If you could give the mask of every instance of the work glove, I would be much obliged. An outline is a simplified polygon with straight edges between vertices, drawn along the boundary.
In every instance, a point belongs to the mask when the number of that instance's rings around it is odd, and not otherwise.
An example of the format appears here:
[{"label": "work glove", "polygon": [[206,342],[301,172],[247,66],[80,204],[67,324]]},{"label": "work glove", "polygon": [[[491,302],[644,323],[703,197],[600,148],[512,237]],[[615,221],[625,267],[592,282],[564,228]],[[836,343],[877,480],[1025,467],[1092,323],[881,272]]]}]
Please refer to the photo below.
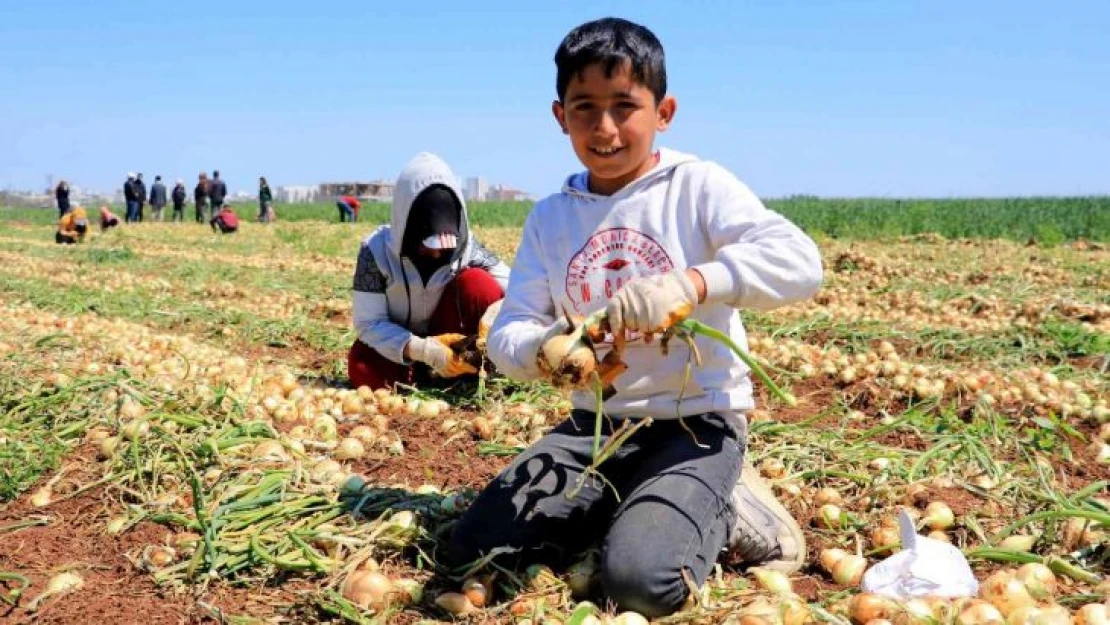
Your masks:
[{"label": "work glove", "polygon": [[460,375],[477,373],[477,369],[463,360],[449,346],[466,338],[462,335],[456,334],[445,334],[424,338],[415,336],[409,341],[408,348],[409,354],[412,359],[426,364],[439,376],[445,378],[453,378]]},{"label": "work glove", "polygon": [[677,270],[662,274],[635,278],[623,285],[607,303],[606,314],[608,325],[614,335],[626,331],[643,333],[649,335],[665,331],[688,316],[697,304],[698,294],[694,284],[684,271]]}]

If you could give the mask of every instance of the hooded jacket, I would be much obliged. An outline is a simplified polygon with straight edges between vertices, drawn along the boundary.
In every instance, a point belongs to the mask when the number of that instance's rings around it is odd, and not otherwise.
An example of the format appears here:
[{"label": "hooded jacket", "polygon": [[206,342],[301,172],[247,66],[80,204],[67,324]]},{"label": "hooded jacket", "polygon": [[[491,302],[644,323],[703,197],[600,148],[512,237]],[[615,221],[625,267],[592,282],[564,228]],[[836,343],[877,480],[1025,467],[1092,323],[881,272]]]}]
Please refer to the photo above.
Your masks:
[{"label": "hooded jacket", "polygon": [[[725,333],[746,350],[746,332],[736,308],[766,310],[812,297],[822,281],[822,264],[816,244],[795,225],[764,205],[747,187],[721,166],[664,148],[656,167],[611,196],[589,193],[584,173],[570,177],[561,192],[539,201],[527,219],[505,300],[488,338],[489,356],[500,372],[517,379],[538,379],[535,342],[562,311],[585,316],[605,307],[610,297],[631,278],[694,268],[704,276],[707,287],[706,299],[690,316]],[[602,410],[611,416],[672,418],[709,412],[739,412],[754,407],[748,367],[725,346],[700,336],[695,340],[702,362],[685,373],[692,351],[682,341],[672,340],[666,357],[657,343],[647,344],[635,336],[627,344],[623,359],[629,368],[614,381],[615,394],[606,400]],[[577,409],[596,410],[594,393],[576,390],[571,399]],[[610,349],[600,345],[599,357]]]},{"label": "hooded jacket", "polygon": [[[464,269],[474,267],[488,271],[504,289],[508,284],[509,268],[470,234],[466,204],[453,173],[445,162],[432,153],[419,153],[402,169],[395,186],[390,225],[379,227],[362,242],[355,272],[353,288],[353,322],[360,340],[394,362],[409,364],[403,357],[403,349],[412,336],[426,336],[430,319],[446,286]],[[425,189],[434,184],[444,185],[454,193],[461,206],[459,241],[451,259],[429,276],[425,284],[413,262],[401,254],[405,230],[414,199]]]}]

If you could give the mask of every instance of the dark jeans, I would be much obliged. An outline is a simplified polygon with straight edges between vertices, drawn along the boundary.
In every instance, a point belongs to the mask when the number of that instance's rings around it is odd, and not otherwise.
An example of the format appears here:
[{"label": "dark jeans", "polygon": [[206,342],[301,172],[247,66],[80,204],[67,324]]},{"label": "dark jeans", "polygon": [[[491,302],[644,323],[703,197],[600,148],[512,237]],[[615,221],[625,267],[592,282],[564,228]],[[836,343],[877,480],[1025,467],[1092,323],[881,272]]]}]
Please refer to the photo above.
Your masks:
[{"label": "dark jeans", "polygon": [[140,206],[139,202],[131,200],[126,202],[125,222],[130,223],[140,221]]},{"label": "dark jeans", "polygon": [[207,219],[207,207],[208,205],[207,200],[203,200],[195,202],[195,217],[197,223],[204,223]]},{"label": "dark jeans", "polygon": [[[681,574],[684,568],[701,587],[725,544],[734,515],[729,496],[738,479],[746,442],[738,439],[738,428],[716,413],[684,418],[688,431],[676,420],[658,420],[636,432],[599,470],[614,488],[592,476],[573,498],[566,498],[590,463],[595,419],[591,412],[573,411],[570,417],[517,457],[479,496],[454,527],[446,559],[453,567],[468,563],[502,545],[517,548],[522,552],[500,559],[510,567],[537,560],[562,565],[570,556],[601,540],[602,554],[599,572],[603,592],[623,610],[634,610],[650,618],[672,613],[680,607],[689,592]],[[614,426],[607,418],[603,423],[602,445]]]},{"label": "dark jeans", "polygon": [[173,207],[173,212],[171,217],[171,221],[176,222],[183,221],[184,204],[175,203]]},{"label": "dark jeans", "polygon": [[75,237],[63,235],[59,232],[56,232],[55,242],[59,244],[75,244],[77,240]]},{"label": "dark jeans", "polygon": [[345,202],[341,201],[335,202],[339,212],[340,221],[344,222],[348,221],[352,222],[356,221],[356,216],[352,206]]}]

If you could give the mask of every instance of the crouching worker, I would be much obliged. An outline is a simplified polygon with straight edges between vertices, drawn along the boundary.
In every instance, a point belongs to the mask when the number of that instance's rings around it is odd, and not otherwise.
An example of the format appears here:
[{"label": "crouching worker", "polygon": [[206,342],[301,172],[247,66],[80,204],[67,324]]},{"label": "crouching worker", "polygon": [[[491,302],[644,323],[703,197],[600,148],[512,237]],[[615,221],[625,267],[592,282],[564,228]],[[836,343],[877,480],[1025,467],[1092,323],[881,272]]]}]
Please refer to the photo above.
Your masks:
[{"label": "crouching worker", "polygon": [[226,204],[221,207],[216,214],[209,222],[214,232],[217,228],[223,234],[233,233],[237,231],[239,221],[236,213],[232,210],[231,206]]},{"label": "crouching worker", "polygon": [[[738,562],[792,572],[803,564],[806,552],[801,528],[744,460],[748,445],[746,413],[755,405],[749,369],[731,349],[699,336],[700,364],[688,369],[694,350],[681,340],[671,340],[666,351],[654,339],[687,316],[727,334],[741,346],[747,346],[739,308],[766,310],[812,297],[822,281],[822,266],[817,246],[799,228],[761,203],[757,196],[721,165],[653,145],[655,134],[671,125],[677,104],[667,93],[663,46],[647,28],[611,17],[585,24],[568,34],[556,53],[558,99],[552,104],[555,118],[585,170],[568,177],[562,191],[537,203],[527,219],[504,303],[488,337],[488,354],[500,373],[518,380],[545,379],[574,389],[570,416],[523,452],[483,490],[455,525],[443,561],[458,568],[493,554],[503,564],[566,563],[588,546],[600,545],[599,591],[619,608],[655,618],[675,612],[686,602],[691,584],[702,588],[722,549],[732,549]],[[563,311],[582,316],[605,312],[595,346],[608,387],[600,436],[603,447],[618,428],[637,428],[590,474],[594,460],[595,400],[590,378],[581,374],[595,354],[566,348],[568,326]]]},{"label": "crouching worker", "polygon": [[61,244],[74,244],[79,242],[83,242],[88,230],[88,221],[86,209],[79,206],[62,216],[58,224],[58,229],[56,233],[56,243]]},{"label": "crouching worker", "polygon": [[100,218],[100,224],[102,231],[115,227],[119,225],[119,218],[110,211],[106,205],[99,208]]},{"label": "crouching worker", "polygon": [[450,167],[434,154],[420,152],[404,168],[396,181],[390,225],[380,226],[361,243],[353,284],[353,321],[358,336],[348,354],[348,375],[354,387],[387,388],[397,383],[413,384],[429,382],[431,374],[445,379],[478,372],[448,346],[464,336],[476,335],[481,317],[496,302],[502,300],[510,269],[470,233],[465,202]]}]

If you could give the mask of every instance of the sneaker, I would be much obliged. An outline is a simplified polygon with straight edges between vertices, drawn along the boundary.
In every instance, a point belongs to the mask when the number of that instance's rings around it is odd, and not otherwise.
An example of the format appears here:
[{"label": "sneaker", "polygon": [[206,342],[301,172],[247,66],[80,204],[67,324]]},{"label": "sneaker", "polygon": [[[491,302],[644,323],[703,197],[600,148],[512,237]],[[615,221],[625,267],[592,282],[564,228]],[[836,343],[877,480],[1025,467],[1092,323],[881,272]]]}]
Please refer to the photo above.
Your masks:
[{"label": "sneaker", "polygon": [[783,572],[789,574],[797,571],[804,565],[807,553],[805,539],[800,526],[790,513],[775,497],[770,486],[746,458],[742,465],[740,477],[731,494],[731,502],[735,512],[735,519],[729,535],[728,549],[736,552],[745,567],[758,566]]}]

